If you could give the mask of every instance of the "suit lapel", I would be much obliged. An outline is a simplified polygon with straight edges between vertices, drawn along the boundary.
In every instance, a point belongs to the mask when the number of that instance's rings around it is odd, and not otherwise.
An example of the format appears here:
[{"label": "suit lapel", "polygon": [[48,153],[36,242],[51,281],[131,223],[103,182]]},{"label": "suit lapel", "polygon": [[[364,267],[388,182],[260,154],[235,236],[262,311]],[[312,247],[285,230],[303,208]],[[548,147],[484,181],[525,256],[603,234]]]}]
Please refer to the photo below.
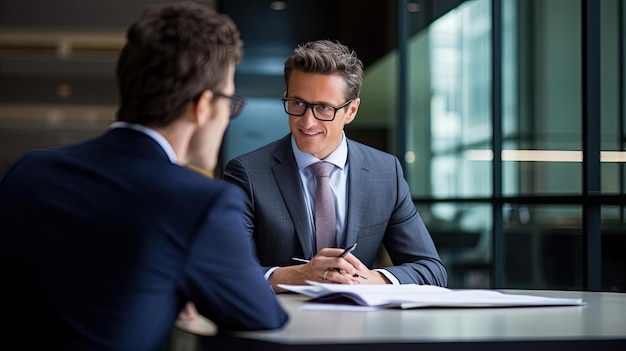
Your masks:
[{"label": "suit lapel", "polygon": [[312,244],[312,236],[309,228],[307,209],[303,200],[304,197],[297,164],[291,148],[291,134],[289,134],[278,143],[274,156],[276,162],[272,167],[274,177],[285,203],[288,204],[287,209],[291,217],[298,238],[301,244],[304,257],[313,257],[315,253]]},{"label": "suit lapel", "polygon": [[364,201],[371,186],[371,181],[369,167],[369,163],[361,149],[352,141],[348,140],[349,178],[348,201],[346,232],[346,245],[350,245],[357,241],[358,236],[361,225],[360,219],[365,215],[365,207],[369,201]]}]

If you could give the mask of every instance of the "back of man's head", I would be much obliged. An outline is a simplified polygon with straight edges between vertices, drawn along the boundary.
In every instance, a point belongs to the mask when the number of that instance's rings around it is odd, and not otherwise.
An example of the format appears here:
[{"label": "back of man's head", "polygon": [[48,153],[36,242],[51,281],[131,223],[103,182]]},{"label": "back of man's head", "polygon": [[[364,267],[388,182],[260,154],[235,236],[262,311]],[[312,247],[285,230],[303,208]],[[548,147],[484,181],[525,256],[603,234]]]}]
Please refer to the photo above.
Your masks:
[{"label": "back of man's head", "polygon": [[120,54],[117,64],[117,77],[120,103],[116,120],[159,127],[166,126],[181,115],[187,103],[193,101],[205,90],[219,90],[224,83],[228,65],[240,63],[243,53],[243,46],[237,27],[229,17],[218,13],[211,7],[196,2],[180,2],[156,4],[146,9],[127,31],[127,43]]}]

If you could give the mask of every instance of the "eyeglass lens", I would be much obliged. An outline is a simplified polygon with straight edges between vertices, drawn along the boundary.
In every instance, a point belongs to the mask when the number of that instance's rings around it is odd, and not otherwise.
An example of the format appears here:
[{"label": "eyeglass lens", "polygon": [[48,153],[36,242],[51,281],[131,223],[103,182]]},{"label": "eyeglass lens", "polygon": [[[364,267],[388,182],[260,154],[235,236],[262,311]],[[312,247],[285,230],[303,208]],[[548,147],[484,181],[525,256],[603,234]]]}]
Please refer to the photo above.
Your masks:
[{"label": "eyeglass lens", "polygon": [[244,105],[244,101],[235,99],[231,99],[230,110],[231,119],[237,116],[238,116],[242,109]]},{"label": "eyeglass lens", "polygon": [[320,104],[309,104],[299,100],[285,100],[284,103],[286,112],[292,115],[301,116],[305,114],[307,108],[311,108],[315,117],[321,120],[330,120],[334,119],[336,112],[336,107]]}]

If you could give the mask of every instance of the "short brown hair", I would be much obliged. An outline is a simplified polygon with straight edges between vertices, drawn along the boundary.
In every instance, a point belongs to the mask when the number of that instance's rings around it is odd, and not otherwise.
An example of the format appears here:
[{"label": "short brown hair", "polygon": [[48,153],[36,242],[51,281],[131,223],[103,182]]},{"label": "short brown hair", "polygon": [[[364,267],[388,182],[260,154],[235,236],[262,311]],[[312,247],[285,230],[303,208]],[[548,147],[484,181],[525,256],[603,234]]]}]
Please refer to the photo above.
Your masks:
[{"label": "short brown hair", "polygon": [[284,74],[285,83],[287,88],[291,74],[294,69],[300,70],[307,73],[332,74],[339,74],[345,78],[346,84],[345,99],[350,100],[359,97],[363,78],[363,65],[361,60],[357,56],[355,52],[337,41],[323,40],[318,40],[305,43],[297,47],[289,58],[285,61]]},{"label": "short brown hair", "polygon": [[218,13],[211,7],[198,3],[185,1],[181,2],[157,4],[147,8],[129,28],[127,32],[127,42],[119,56],[117,64],[117,75],[120,103],[117,115],[119,121],[158,126],[165,126],[180,116],[185,106],[205,90],[222,88],[228,65],[240,63],[243,55],[243,45],[237,27],[229,17]]}]

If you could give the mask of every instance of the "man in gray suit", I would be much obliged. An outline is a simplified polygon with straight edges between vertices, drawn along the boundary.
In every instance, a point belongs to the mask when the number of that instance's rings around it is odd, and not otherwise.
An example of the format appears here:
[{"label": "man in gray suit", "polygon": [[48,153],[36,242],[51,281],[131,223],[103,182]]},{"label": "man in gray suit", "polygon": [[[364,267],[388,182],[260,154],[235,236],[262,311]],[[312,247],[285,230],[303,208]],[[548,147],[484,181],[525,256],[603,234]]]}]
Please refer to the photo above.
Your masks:
[{"label": "man in gray suit", "polygon": [[[363,65],[354,52],[338,42],[322,40],[307,43],[296,48],[285,63],[284,76],[287,88],[283,96],[285,111],[289,116],[290,134],[281,139],[229,161],[224,170],[223,179],[240,186],[246,192],[245,223],[255,243],[258,256],[267,278],[276,292],[285,291],[276,284],[306,284],[306,280],[351,284],[402,284],[409,283],[447,286],[447,274],[428,231],[414,205],[398,159],[392,155],[348,139],[343,128],[355,119],[360,103],[359,95],[362,83]],[[316,180],[309,166],[322,160],[334,164],[329,179],[335,204],[334,247],[316,247],[315,214],[315,198]],[[371,269],[382,244],[394,265]],[[343,256],[343,248],[359,243],[353,252]]]}]

